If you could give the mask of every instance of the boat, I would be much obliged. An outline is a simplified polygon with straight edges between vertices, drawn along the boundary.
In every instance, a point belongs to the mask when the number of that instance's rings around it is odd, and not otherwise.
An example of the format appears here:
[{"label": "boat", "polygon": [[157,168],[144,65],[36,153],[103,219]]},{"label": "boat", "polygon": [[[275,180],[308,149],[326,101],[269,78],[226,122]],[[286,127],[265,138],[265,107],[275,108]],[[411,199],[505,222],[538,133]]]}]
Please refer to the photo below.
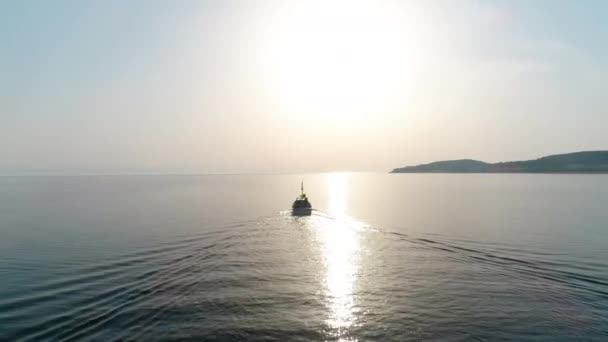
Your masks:
[{"label": "boat", "polygon": [[301,182],[301,193],[292,204],[292,215],[299,216],[306,216],[311,215],[312,210],[312,206],[307,197],[304,191],[303,182]]}]

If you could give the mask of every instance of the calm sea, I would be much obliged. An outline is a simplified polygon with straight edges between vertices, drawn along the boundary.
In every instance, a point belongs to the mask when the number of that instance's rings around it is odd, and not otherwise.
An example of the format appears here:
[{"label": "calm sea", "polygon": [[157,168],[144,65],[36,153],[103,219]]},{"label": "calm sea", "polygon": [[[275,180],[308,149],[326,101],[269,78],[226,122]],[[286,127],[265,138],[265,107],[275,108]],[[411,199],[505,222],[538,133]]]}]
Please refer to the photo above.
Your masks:
[{"label": "calm sea", "polygon": [[[460,175],[320,174],[306,175],[7,177],[0,177],[0,341],[78,340],[109,341],[115,340],[286,341],[406,341],[429,340],[456,341],[608,341],[608,175]],[[309,217],[292,217],[288,209],[298,193],[301,179],[316,211]]]}]

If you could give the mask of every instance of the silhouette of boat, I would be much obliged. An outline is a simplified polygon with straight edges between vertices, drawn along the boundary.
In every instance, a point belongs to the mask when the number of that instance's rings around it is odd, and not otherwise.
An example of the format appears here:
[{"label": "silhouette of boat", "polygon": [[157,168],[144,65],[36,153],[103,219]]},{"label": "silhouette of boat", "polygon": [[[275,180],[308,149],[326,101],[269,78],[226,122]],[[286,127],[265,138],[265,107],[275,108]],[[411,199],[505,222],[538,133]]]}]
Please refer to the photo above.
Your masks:
[{"label": "silhouette of boat", "polygon": [[305,193],[304,194],[303,181],[301,184],[301,193],[299,197],[293,202],[292,207],[292,215],[299,216],[306,216],[311,215],[312,209],[311,203],[309,201]]}]

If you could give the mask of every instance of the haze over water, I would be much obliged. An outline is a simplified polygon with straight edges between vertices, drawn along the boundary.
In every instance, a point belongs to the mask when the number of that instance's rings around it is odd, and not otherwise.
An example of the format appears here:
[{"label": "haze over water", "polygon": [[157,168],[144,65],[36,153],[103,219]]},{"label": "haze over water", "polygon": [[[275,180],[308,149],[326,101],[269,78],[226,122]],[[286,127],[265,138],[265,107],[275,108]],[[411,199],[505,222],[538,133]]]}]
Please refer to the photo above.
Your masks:
[{"label": "haze over water", "polygon": [[337,171],[387,171],[397,167],[441,160],[469,158],[491,162],[532,159],[551,154],[607,149],[608,99],[604,94],[608,77],[608,26],[605,19],[608,1],[513,0],[411,1],[387,0],[285,0],[243,1],[183,0],[178,2],[146,0],[113,0],[94,2],[16,0],[4,4],[0,16],[0,76],[0,174],[227,173],[287,173]]},{"label": "haze over water", "polygon": [[[431,175],[343,174],[304,174],[300,175],[0,177],[0,340],[206,340],[210,341],[255,340],[279,341],[292,340],[396,341],[433,340],[462,341],[474,340],[603,341],[608,335],[608,241],[606,237],[608,178],[604,175]],[[289,208],[302,178],[315,210],[310,217],[291,217]]]}]

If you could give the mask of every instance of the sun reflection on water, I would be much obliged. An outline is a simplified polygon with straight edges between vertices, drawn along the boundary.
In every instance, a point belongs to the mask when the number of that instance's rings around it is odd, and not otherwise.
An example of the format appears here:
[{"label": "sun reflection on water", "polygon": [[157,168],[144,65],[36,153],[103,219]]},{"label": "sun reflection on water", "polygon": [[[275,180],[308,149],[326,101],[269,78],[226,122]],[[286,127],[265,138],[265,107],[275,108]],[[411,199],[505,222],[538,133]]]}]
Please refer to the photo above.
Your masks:
[{"label": "sun reflection on water", "polygon": [[355,323],[355,304],[354,295],[359,262],[359,237],[356,225],[350,222],[345,213],[347,189],[347,174],[328,174],[327,181],[329,196],[329,213],[333,219],[325,219],[319,222],[316,229],[325,266],[325,274],[324,278],[329,314],[327,323],[335,332],[337,336],[343,336]]}]

